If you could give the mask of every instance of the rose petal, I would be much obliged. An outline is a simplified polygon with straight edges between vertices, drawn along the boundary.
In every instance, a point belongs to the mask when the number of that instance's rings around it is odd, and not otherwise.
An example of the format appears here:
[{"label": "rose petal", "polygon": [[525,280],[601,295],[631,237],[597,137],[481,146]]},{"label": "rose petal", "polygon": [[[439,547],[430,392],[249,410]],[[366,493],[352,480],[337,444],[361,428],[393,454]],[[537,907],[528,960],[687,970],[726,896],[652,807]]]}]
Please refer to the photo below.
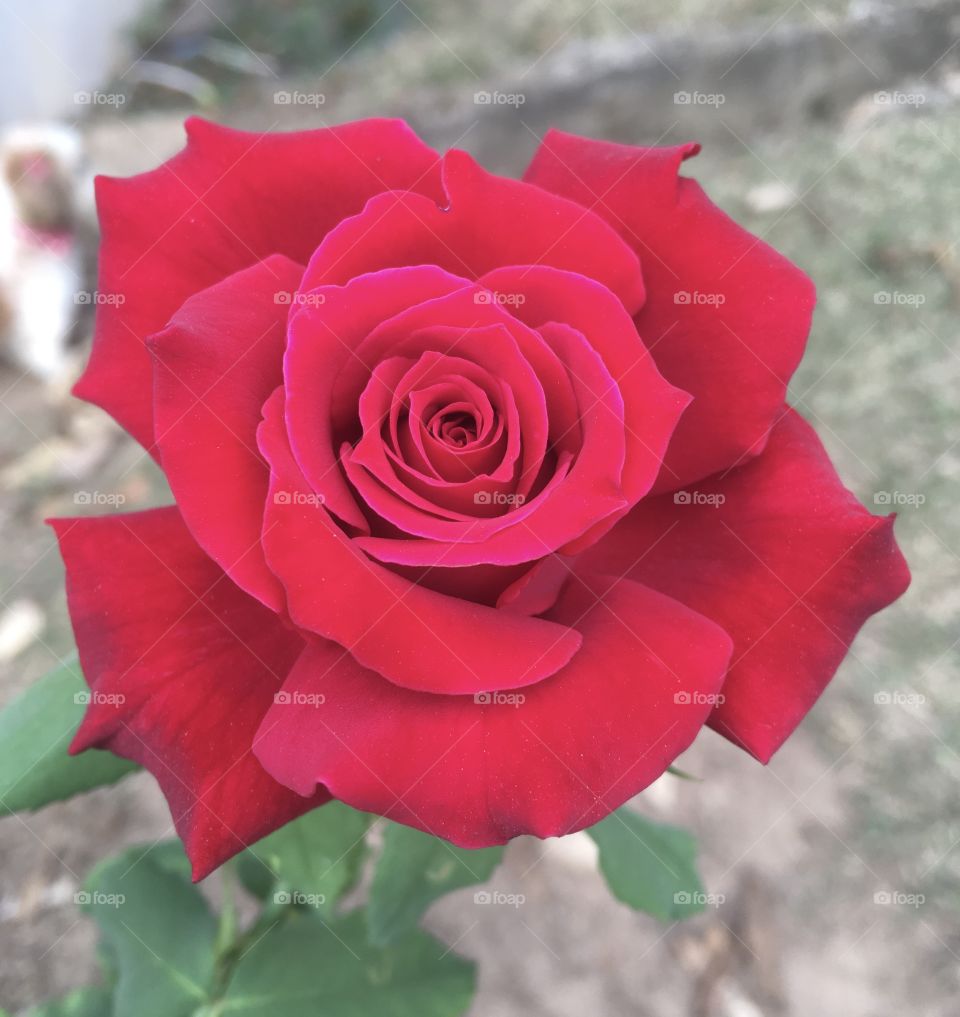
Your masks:
[{"label": "rose petal", "polygon": [[337,380],[334,399],[338,403],[343,400],[356,401],[348,394],[362,391],[368,372],[387,355],[416,356],[432,351],[470,360],[502,379],[510,388],[517,405],[523,441],[518,492],[527,495],[539,473],[551,432],[551,402],[546,398],[542,378],[526,354],[530,347],[541,344],[538,336],[498,308],[474,303],[477,287],[468,287],[409,308],[379,325],[356,350],[356,357],[346,365]]},{"label": "rose petal", "polygon": [[551,130],[545,137],[523,179],[574,200],[607,220],[640,255],[649,298],[634,320],[665,378],[695,397],[671,443],[656,490],[672,490],[760,453],[782,406],[788,382],[802,356],[815,300],[813,285],[805,274],[759,239],[745,231],[711,203],[694,179],[677,176],[682,161],[700,151],[698,145],[646,148],[595,141]]},{"label": "rose petal", "polygon": [[93,350],[86,372],[75,387],[76,394],[104,408],[148,449],[153,443],[152,372],[143,341],[160,329],[187,297],[276,252],[304,264],[325,235],[346,217],[358,213],[372,195],[397,188],[411,189],[442,201],[436,153],[423,144],[401,120],[368,120],[315,131],[247,133],[191,118],[186,122],[187,147],[156,170],[127,179],[99,178],[96,188],[101,234],[99,291],[125,299],[99,304]]},{"label": "rose petal", "polygon": [[[392,350],[401,355],[416,355],[432,350],[467,357],[508,384],[517,406],[522,449],[518,480],[514,483],[488,482],[481,476],[438,493],[439,505],[464,513],[485,503],[478,498],[513,487],[522,503],[539,477],[549,480],[550,471],[545,472],[544,458],[550,427],[544,390],[507,322],[472,323],[477,310],[469,296],[455,293],[400,314],[375,330],[358,350],[356,363],[377,361],[381,351]],[[476,542],[508,524],[502,511],[487,519],[471,518],[459,523],[440,519],[423,508],[424,498],[410,492],[409,496],[395,484],[387,484],[389,491],[369,482],[356,467],[363,459],[364,448],[358,458],[348,454],[342,457],[345,470],[362,497],[377,513],[404,531],[423,537]],[[448,322],[465,311],[467,316],[462,325],[417,329],[434,315]],[[480,563],[475,554],[469,564]]]},{"label": "rose petal", "polygon": [[[431,514],[448,520],[471,521],[487,513],[479,511],[475,493],[494,489],[507,493],[517,483],[516,456],[520,443],[520,420],[511,391],[498,395],[502,413],[499,430],[503,440],[488,448],[479,443],[456,450],[446,447],[428,432],[422,418],[432,399],[469,395],[473,405],[492,416],[494,411],[480,383],[495,391],[501,386],[488,370],[463,359],[427,351],[399,379],[400,365],[410,363],[409,358],[388,358],[377,365],[359,402],[363,436],[344,459],[348,466],[361,466],[390,491]],[[407,465],[384,444],[382,419],[390,412],[392,423],[397,411],[397,402],[407,400],[410,387],[415,391],[409,394],[409,416],[404,425],[417,433],[411,439],[417,451],[430,452],[430,461],[446,471],[446,475],[427,475],[416,468],[427,457],[416,456],[413,465]],[[429,384],[431,376],[457,370],[464,372],[459,378]],[[503,415],[510,421],[510,437],[503,434]],[[476,473],[477,466],[486,466],[490,472]]]},{"label": "rose petal", "polygon": [[711,725],[766,763],[814,704],[841,662],[864,621],[905,592],[910,575],[892,534],[893,517],[874,517],[844,488],[814,431],[792,410],[775,426],[766,449],[758,458],[725,476],[699,483],[696,490],[645,500],[580,562],[580,568],[617,569],[681,601],[721,624],[733,637],[735,648],[723,704],[713,714]]},{"label": "rose petal", "polygon": [[[482,477],[460,486],[466,500],[476,499],[478,509],[489,508],[493,514],[455,519],[444,518],[432,511],[427,499],[409,490],[398,494],[381,483],[351,459],[349,445],[341,448],[341,462],[346,474],[364,502],[387,525],[388,536],[357,536],[356,545],[379,560],[412,566],[510,565],[530,560],[548,552],[545,539],[536,540],[530,530],[526,536],[505,536],[505,531],[514,529],[541,510],[565,480],[569,472],[571,457],[567,454],[560,457],[544,487],[529,501],[515,501],[516,496],[502,491],[503,485],[490,483]],[[602,506],[606,497],[607,512],[623,503],[616,496],[598,495],[596,501]],[[568,521],[566,525],[575,530],[576,526]]]},{"label": "rose petal", "polygon": [[496,267],[513,264],[542,264],[575,271],[595,279],[614,292],[632,314],[643,303],[644,287],[636,256],[601,217],[587,212],[575,203],[518,181],[487,173],[466,152],[452,150],[444,154],[442,176],[446,199],[439,204],[421,195],[399,191],[374,197],[361,213],[345,221],[325,239],[308,265],[303,287],[345,283],[356,276],[389,267],[416,264],[435,264],[461,276],[474,279]]},{"label": "rose petal", "polygon": [[255,443],[262,405],[282,379],[282,361],[286,338],[287,304],[275,302],[275,294],[294,292],[304,268],[279,254],[235,274],[188,299],[174,315],[166,329],[148,340],[155,360],[155,434],[163,468],[184,519],[198,543],[240,587],[277,612],[284,603],[282,587],[267,567],[259,543],[270,472]]},{"label": "rose petal", "polygon": [[552,674],[569,661],[580,645],[580,635],[567,627],[539,619],[515,617],[480,604],[445,596],[411,583],[368,559],[316,501],[292,457],[283,426],[283,392],[279,388],[264,407],[264,420],[258,435],[260,446],[272,469],[271,486],[266,508],[263,541],[268,562],[286,588],[290,616],[298,626],[340,643],[342,651],[400,686],[434,692],[463,693],[481,690],[493,679],[501,689],[526,686]]},{"label": "rose petal", "polygon": [[665,597],[630,581],[571,582],[550,616],[581,629],[584,647],[567,667],[553,677],[510,697],[439,696],[414,692],[389,685],[326,642],[309,644],[284,687],[288,693],[323,695],[322,710],[271,710],[255,749],[266,768],[281,782],[305,795],[321,781],[341,800],[472,848],[502,843],[517,835],[560,836],[592,825],[661,775],[695,737],[722,682],[731,648],[729,637],[713,623]]},{"label": "rose petal", "polygon": [[314,493],[322,497],[328,509],[360,532],[368,532],[368,524],[342,477],[337,460],[340,440],[334,432],[348,421],[356,419],[360,391],[376,361],[361,373],[361,384],[351,392],[344,406],[336,405],[334,387],[342,368],[356,357],[356,349],[376,326],[412,305],[441,296],[468,285],[465,281],[430,265],[396,269],[354,279],[344,286],[321,287],[311,292],[311,300],[291,317],[284,368],[287,403],[287,427],[295,457]]},{"label": "rose petal", "polygon": [[[622,495],[631,506],[653,487],[679,420],[691,401],[690,395],[667,382],[619,301],[595,282],[577,274],[535,265],[505,267],[486,274],[479,282],[491,290],[511,297],[514,315],[538,330],[547,322],[564,323],[582,334],[601,358],[623,397],[626,447],[621,482]],[[587,546],[614,522],[616,517],[592,530],[578,545]]]},{"label": "rose petal", "polygon": [[[483,524],[471,526],[469,534],[456,543],[447,534],[452,525],[441,521],[414,531],[407,518],[401,528],[433,540],[394,539],[375,536],[358,538],[358,545],[381,561],[410,565],[470,565],[483,561],[507,564],[533,560],[558,550],[582,546],[584,533],[596,530],[597,522],[630,506],[620,490],[624,458],[624,406],[619,389],[600,356],[579,332],[562,323],[547,323],[540,328],[540,335],[569,371],[578,409],[577,417],[582,446],[566,476],[547,491],[499,519],[496,530]],[[662,448],[686,400],[668,385],[654,371],[644,379],[640,373],[630,392],[639,400],[646,391],[644,428],[650,444]],[[369,502],[395,520],[402,511],[402,506],[383,506],[381,500]],[[651,483],[657,466],[651,453],[647,477]],[[375,499],[378,494],[363,487],[364,498]]]},{"label": "rose petal", "polygon": [[267,609],[238,589],[196,544],[174,507],[124,515],[53,520],[66,566],[68,602],[83,671],[92,690],[91,702],[71,747],[72,753],[95,746],[141,763],[157,778],[198,880],[251,843],[329,798],[325,791],[312,789],[309,799],[290,792],[266,773],[252,752],[256,731],[304,643]]},{"label": "rose petal", "polygon": [[524,573],[502,591],[495,605],[500,609],[522,614],[533,615],[543,614],[554,606],[564,584],[570,576],[572,568],[564,556],[552,554],[539,560]]}]

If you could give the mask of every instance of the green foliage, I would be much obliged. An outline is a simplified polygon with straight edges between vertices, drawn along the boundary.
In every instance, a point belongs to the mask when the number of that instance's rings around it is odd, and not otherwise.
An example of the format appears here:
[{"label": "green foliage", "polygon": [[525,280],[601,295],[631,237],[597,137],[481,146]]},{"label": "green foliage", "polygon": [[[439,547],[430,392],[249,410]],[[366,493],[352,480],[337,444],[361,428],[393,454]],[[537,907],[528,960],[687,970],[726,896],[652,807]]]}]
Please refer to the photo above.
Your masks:
[{"label": "green foliage", "polygon": [[238,962],[224,997],[211,1009],[209,1017],[238,1012],[247,1017],[308,1017],[428,1017],[456,1017],[468,1008],[474,989],[473,967],[424,933],[414,932],[387,948],[376,948],[367,941],[362,916],[352,915],[328,926],[306,912],[295,913],[287,922],[272,927]]},{"label": "green foliage", "polygon": [[369,944],[362,915],[356,913],[328,923],[312,908],[266,909],[246,931],[234,928],[231,908],[226,908],[219,924],[200,891],[192,885],[173,848],[163,844],[156,850],[134,848],[96,868],[80,896],[82,907],[97,921],[118,974],[112,1009],[104,1004],[104,990],[90,990],[76,996],[88,1009],[63,1009],[65,1005],[81,1006],[71,997],[31,1017],[144,1017],[224,1017],[235,1012],[250,1017],[312,1017],[319,1013],[332,1017],[457,1017],[469,1006],[475,981],[472,966],[423,933],[413,932],[385,949]]},{"label": "green foliage", "polygon": [[684,918],[703,910],[705,899],[703,888],[695,867],[696,843],[691,834],[679,828],[655,823],[622,807],[587,831],[599,848],[600,868],[612,893],[621,901],[664,921]]},{"label": "green foliage", "polygon": [[297,4],[290,9],[285,17],[277,17],[276,4],[270,0],[247,0],[245,4],[237,5],[227,26],[214,26],[215,32],[227,41],[234,41],[238,37],[253,50],[271,55],[286,70],[307,69],[315,73],[324,71],[326,64],[333,62],[359,44],[369,45],[405,21],[413,21],[402,6],[398,6],[390,0],[329,0],[322,4]]},{"label": "green foliage", "polygon": [[[112,1017],[112,1000],[108,990],[100,987],[90,987],[76,990],[59,1000],[51,1001],[30,1010],[23,1017]],[[0,1011],[0,1017],[7,1017],[6,1011]]]},{"label": "green foliage", "polygon": [[503,849],[499,847],[476,850],[459,849],[437,838],[403,825],[392,823],[387,826],[382,852],[374,875],[368,908],[368,919],[371,942],[386,944],[414,927],[430,903],[439,897],[461,887],[486,881],[501,860]]},{"label": "green foliage", "polygon": [[298,902],[314,907],[321,916],[331,916],[339,899],[355,882],[366,851],[365,834],[369,824],[369,816],[336,801],[309,812],[258,842],[239,857],[239,875],[245,887],[256,896],[264,898],[273,893],[276,903]]},{"label": "green foliage", "polygon": [[327,0],[323,3],[285,2],[281,13],[275,0],[252,0],[230,5],[221,12],[222,16],[210,17],[194,31],[177,31],[175,25],[197,5],[189,0],[164,0],[140,16],[133,30],[135,44],[155,58],[205,71],[211,58],[224,58],[209,42],[215,40],[235,51],[233,61],[227,60],[224,67],[239,60],[239,69],[255,67],[255,53],[284,71],[307,70],[317,75],[356,47],[369,45],[405,24],[418,24],[415,16],[392,0]]},{"label": "green foliage", "polygon": [[67,755],[67,748],[80,722],[90,694],[74,657],[71,662],[49,673],[8,704],[0,714],[0,813],[32,810],[99,786],[115,782],[136,768],[134,764],[105,752],[91,750],[74,757]]},{"label": "green foliage", "polygon": [[80,898],[81,907],[94,918],[106,941],[118,972],[113,1017],[189,1017],[208,1000],[215,969],[214,947],[218,924],[201,893],[182,875],[142,848],[134,848],[98,866],[87,880]]}]

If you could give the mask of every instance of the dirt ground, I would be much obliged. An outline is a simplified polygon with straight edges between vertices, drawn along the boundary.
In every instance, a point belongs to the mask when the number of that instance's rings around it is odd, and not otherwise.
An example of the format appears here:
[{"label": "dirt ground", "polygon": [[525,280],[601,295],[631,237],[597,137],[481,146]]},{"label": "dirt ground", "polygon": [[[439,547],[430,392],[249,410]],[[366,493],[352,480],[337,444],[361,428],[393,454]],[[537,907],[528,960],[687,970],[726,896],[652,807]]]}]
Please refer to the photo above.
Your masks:
[{"label": "dirt ground", "polygon": [[[866,100],[799,132],[763,128],[747,135],[715,125],[716,142],[687,167],[724,208],[804,267],[818,285],[819,305],[807,357],[792,387],[792,400],[817,427],[849,486],[870,506],[899,494],[897,535],[916,578],[906,598],[866,626],[834,682],[789,744],[764,768],[709,731],[677,764],[701,781],[665,777],[635,802],[647,814],[692,828],[700,842],[702,872],[716,905],[688,923],[666,927],[612,900],[597,872],[592,843],[584,834],[542,843],[525,838],[513,843],[489,887],[526,898],[521,907],[476,905],[470,888],[431,908],[426,924],[455,950],[478,961],[480,988],[469,1017],[573,1017],[585,1014],[663,1017],[954,1017],[960,1000],[960,807],[956,790],[960,767],[960,526],[956,509],[960,458],[960,250],[960,113],[950,56],[920,82],[878,79],[878,88],[923,91],[929,101],[880,110]],[[0,665],[0,703],[50,668],[71,648],[59,561],[44,517],[91,510],[75,503],[80,490],[123,496],[124,511],[163,502],[165,487],[148,458],[101,413],[5,367],[0,373],[0,538],[0,618],[15,614],[35,637]],[[14,1011],[92,979],[95,930],[73,907],[72,895],[93,863],[125,845],[170,835],[169,814],[151,779],[141,773],[115,787],[0,824],[0,1004]],[[151,165],[180,145],[179,114],[152,113],[94,125],[89,140],[97,168],[128,173]],[[638,111],[637,142],[686,140],[681,123],[666,138],[648,137]],[[222,119],[249,122],[251,111],[227,108]],[[518,163],[528,137],[503,159]]]}]

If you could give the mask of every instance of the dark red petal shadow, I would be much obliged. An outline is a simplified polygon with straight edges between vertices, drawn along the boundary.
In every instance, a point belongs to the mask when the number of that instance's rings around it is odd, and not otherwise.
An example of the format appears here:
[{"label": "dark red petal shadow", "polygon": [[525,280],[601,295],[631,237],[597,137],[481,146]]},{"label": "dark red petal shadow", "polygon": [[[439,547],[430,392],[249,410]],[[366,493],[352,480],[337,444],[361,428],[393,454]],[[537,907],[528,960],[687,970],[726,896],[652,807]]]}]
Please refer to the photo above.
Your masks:
[{"label": "dark red petal shadow", "polygon": [[673,490],[759,453],[783,404],[788,382],[803,353],[815,299],[813,284],[801,270],[717,209],[694,180],[677,175],[682,161],[699,151],[699,145],[646,148],[590,140],[551,129],[524,175],[524,180],[571,199],[606,219],[641,257],[648,299],[635,318],[637,328],[667,380],[695,397],[678,425],[655,490]]},{"label": "dark red petal shadow", "polygon": [[840,664],[864,621],[902,595],[909,583],[909,571],[893,537],[893,517],[874,517],[844,488],[814,430],[792,410],[774,428],[764,453],[726,476],[702,481],[694,491],[645,500],[579,562],[584,569],[629,569],[627,574],[685,603],[722,625],[733,637],[735,649],[722,703],[711,718],[711,726],[766,763],[813,705]]},{"label": "dark red petal shadow", "polygon": [[442,201],[437,154],[423,144],[401,120],[368,120],[315,131],[247,133],[191,118],[186,122],[187,148],[157,169],[128,179],[98,178],[97,201],[102,234],[99,287],[101,293],[124,296],[124,301],[98,306],[93,352],[85,373],[76,386],[76,395],[102,406],[147,448],[153,445],[151,369],[142,341],[161,328],[188,296],[276,252],[305,264],[324,236],[344,218],[358,213],[373,194],[397,188],[410,189]]},{"label": "dark red petal shadow", "polygon": [[71,753],[95,746],[141,763],[155,776],[167,800],[197,880],[250,844],[304,812],[330,799],[322,789],[307,799],[286,789],[267,774],[252,752],[256,732],[304,643],[268,610],[237,588],[195,543],[174,507],[116,516],[53,520],[66,566],[68,602],[83,671],[92,691],[92,701],[71,746]]},{"label": "dark red petal shadow", "polygon": [[502,843],[517,835],[558,836],[592,825],[650,783],[690,744],[708,715],[710,698],[720,688],[730,651],[730,639],[716,625],[663,596],[628,580],[570,582],[550,616],[580,629],[585,643],[579,654],[558,675],[520,692],[521,703],[418,693],[390,685],[327,642],[310,643],[288,679],[286,692],[323,695],[323,706],[311,712],[274,708],[265,720],[256,751],[269,772],[300,793],[310,793],[320,780],[348,803],[473,848]]}]

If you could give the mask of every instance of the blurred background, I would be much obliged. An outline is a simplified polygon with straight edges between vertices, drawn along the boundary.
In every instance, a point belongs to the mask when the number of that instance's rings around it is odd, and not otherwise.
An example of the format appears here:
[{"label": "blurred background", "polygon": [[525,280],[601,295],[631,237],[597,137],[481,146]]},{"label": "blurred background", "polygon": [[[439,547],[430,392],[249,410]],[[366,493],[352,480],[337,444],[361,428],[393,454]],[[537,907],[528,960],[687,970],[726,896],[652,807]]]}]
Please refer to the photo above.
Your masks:
[{"label": "blurred background", "polygon": [[[457,951],[480,961],[480,988],[470,1016],[831,1017],[955,1017],[960,999],[960,521],[960,342],[960,3],[853,0],[485,0],[164,0],[0,0],[0,546],[0,704],[55,665],[72,648],[58,556],[43,517],[162,504],[166,491],[149,458],[102,413],[67,396],[90,341],[97,241],[91,194],[93,173],[128,174],[152,167],[181,147],[184,114],[195,111],[238,127],[275,130],[313,127],[373,114],[404,115],[431,144],[466,148],[498,172],[520,173],[547,126],[644,145],[700,139],[705,151],[686,167],[726,211],[803,266],[821,294],[807,357],[792,386],[792,402],[816,425],[848,485],[877,512],[898,511],[897,533],[916,577],[907,597],[868,625],[838,677],[794,738],[765,769],[707,730],[679,765],[702,781],[665,777],[642,797],[647,814],[694,829],[712,904],[704,915],[679,926],[664,927],[612,900],[596,872],[592,843],[583,834],[551,842],[516,841],[490,886],[526,898],[522,907],[483,907],[465,889],[433,906],[427,924]],[[121,785],[0,823],[0,1002],[13,1012],[94,978],[95,930],[73,905],[73,892],[95,861],[127,844],[170,835],[169,814],[151,778],[138,774]]]}]

